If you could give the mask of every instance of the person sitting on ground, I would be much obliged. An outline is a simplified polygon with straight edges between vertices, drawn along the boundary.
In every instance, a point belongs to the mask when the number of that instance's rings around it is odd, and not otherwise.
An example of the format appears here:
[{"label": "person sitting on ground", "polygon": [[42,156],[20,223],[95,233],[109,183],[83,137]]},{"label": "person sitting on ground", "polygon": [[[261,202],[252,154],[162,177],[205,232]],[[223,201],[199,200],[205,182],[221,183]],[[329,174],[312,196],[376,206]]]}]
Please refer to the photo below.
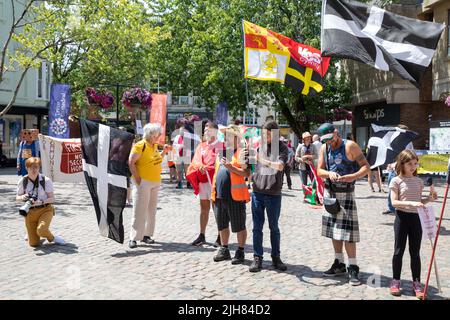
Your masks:
[{"label": "person sitting on ground", "polygon": [[49,243],[53,243],[64,246],[65,242],[60,236],[55,236],[50,232],[49,228],[54,215],[54,192],[52,180],[39,173],[41,163],[39,158],[35,157],[31,157],[26,160],[25,165],[28,174],[21,178],[18,185],[16,201],[25,202],[31,200],[31,206],[28,212],[22,210],[20,214],[25,216],[25,223],[27,231],[27,236],[28,242],[31,247],[39,247],[41,238],[46,238]]}]

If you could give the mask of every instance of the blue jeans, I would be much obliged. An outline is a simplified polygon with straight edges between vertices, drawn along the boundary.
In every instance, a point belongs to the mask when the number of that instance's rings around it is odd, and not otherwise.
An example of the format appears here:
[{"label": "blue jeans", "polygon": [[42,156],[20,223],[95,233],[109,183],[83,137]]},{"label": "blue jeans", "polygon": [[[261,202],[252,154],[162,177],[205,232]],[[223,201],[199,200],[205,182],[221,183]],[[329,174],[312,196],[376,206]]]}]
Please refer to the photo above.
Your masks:
[{"label": "blue jeans", "polygon": [[394,169],[393,171],[390,171],[388,177],[388,208],[391,212],[395,213],[395,209],[392,204],[390,193],[389,185],[392,179],[396,177],[396,173]]},{"label": "blue jeans", "polygon": [[278,222],[280,216],[282,195],[270,195],[254,192],[252,194],[252,204],[253,230],[253,240],[254,256],[258,256],[263,257],[263,228],[265,220],[265,212],[266,210],[269,223],[271,246],[272,249],[271,254],[272,257],[280,257],[280,232]]}]

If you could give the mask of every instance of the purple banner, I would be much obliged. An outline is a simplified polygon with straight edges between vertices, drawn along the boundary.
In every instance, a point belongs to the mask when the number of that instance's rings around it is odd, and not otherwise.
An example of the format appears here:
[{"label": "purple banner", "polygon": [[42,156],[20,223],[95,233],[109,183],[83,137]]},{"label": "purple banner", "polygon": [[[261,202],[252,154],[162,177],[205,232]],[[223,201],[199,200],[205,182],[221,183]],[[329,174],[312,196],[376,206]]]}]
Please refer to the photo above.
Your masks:
[{"label": "purple banner", "polygon": [[70,112],[70,102],[71,98],[70,91],[70,85],[60,84],[52,84],[51,89],[50,104],[49,111],[48,124],[49,136],[59,138],[69,138],[69,123],[68,119]]},{"label": "purple banner", "polygon": [[228,123],[228,107],[226,102],[222,102],[218,104],[216,108],[216,120],[217,124],[224,125],[226,126]]}]

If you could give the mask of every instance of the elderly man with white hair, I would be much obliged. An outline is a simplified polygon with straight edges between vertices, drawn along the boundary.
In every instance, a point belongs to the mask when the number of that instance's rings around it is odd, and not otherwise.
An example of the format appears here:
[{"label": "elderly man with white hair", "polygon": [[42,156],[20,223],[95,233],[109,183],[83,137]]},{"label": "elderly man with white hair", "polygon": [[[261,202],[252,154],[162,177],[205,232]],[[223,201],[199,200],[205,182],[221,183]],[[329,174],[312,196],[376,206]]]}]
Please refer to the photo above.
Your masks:
[{"label": "elderly man with white hair", "polygon": [[133,188],[133,215],[132,219],[129,246],[131,248],[136,248],[139,241],[149,244],[154,243],[153,237],[155,226],[155,221],[157,206],[158,195],[161,183],[162,161],[164,156],[169,152],[170,147],[165,144],[162,152],[158,151],[158,146],[157,142],[162,132],[160,124],[154,123],[149,123],[144,126],[143,130],[144,132],[143,139],[134,145],[129,157],[129,166],[132,174]]}]

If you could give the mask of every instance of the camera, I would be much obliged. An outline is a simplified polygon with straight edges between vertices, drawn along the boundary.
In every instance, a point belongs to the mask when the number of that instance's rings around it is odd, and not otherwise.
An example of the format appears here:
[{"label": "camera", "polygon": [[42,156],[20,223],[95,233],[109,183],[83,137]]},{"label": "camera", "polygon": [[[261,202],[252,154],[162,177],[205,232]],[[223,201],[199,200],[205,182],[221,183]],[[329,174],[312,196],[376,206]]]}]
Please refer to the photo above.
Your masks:
[{"label": "camera", "polygon": [[37,200],[37,195],[29,195],[29,199],[26,201],[24,205],[19,208],[19,214],[25,217],[26,217],[28,213],[30,208],[31,208],[33,204],[34,203],[32,202]]}]

